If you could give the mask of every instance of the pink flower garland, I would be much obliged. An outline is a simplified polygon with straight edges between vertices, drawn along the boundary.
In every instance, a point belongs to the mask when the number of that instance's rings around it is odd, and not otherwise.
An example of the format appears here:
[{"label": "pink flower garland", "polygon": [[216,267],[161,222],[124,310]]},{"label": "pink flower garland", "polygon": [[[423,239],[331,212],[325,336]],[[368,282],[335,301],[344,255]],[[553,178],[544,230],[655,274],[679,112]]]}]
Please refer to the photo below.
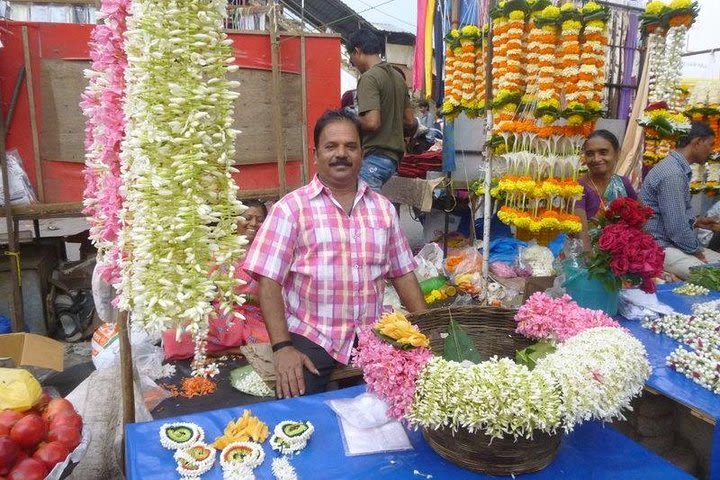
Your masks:
[{"label": "pink flower garland", "polygon": [[553,341],[562,342],[576,335],[589,328],[598,327],[620,327],[618,323],[601,311],[588,309],[580,307],[567,294],[555,299],[542,292],[537,292],[531,296],[515,315],[515,319],[518,324],[516,329],[517,333],[532,339],[548,339]]},{"label": "pink flower garland", "polygon": [[124,49],[124,33],[127,29],[126,21],[130,8],[130,0],[103,0],[101,8],[103,23],[96,26],[91,34],[90,55],[92,61],[91,70],[85,74],[89,77],[89,84],[82,96],[81,107],[87,119],[85,131],[86,165],[85,171],[84,212],[88,217],[91,225],[90,238],[98,249],[102,260],[101,273],[103,279],[111,283],[119,281],[118,261],[121,253],[116,241],[122,225],[119,216],[123,201],[121,190],[122,182],[120,176],[120,146],[124,135],[125,123],[123,111],[123,101],[125,93],[125,81],[124,77],[127,61]]},{"label": "pink flower garland", "polygon": [[432,357],[432,351],[427,348],[419,347],[406,350],[401,350],[382,340],[373,332],[371,328],[367,328],[360,333],[358,341],[358,347],[355,351],[353,363],[356,367],[361,368],[369,391],[374,392],[389,404],[388,415],[399,420],[404,418],[414,399],[417,377]]}]

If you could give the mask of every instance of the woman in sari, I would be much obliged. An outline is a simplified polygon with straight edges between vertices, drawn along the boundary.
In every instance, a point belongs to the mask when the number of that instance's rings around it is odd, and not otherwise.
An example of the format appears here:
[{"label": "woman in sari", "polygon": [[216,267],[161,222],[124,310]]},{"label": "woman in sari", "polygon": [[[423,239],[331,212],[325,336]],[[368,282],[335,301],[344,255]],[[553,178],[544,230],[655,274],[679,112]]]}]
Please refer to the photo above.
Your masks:
[{"label": "woman in sari", "polygon": [[579,235],[583,242],[585,250],[589,250],[591,246],[589,231],[589,223],[603,213],[608,207],[611,202],[617,198],[626,197],[637,199],[637,195],[628,178],[616,174],[615,170],[620,150],[619,142],[613,133],[600,129],[590,134],[583,146],[583,161],[587,168],[587,173],[579,181],[584,187],[583,197],[576,205],[575,213],[581,218],[583,228]]}]

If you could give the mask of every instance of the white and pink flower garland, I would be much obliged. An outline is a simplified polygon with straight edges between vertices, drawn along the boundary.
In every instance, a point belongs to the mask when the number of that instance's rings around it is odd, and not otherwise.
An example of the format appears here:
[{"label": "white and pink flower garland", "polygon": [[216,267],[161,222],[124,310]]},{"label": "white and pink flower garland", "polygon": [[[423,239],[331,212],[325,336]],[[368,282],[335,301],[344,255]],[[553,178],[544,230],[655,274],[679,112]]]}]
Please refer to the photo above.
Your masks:
[{"label": "white and pink flower garland", "polygon": [[[639,394],[651,370],[643,345],[609,318],[600,313],[589,311],[564,298],[560,300],[569,320],[549,321],[549,313],[558,302],[539,292],[529,299],[530,305],[519,320],[518,330],[550,341],[562,339],[554,352],[539,359],[533,370],[510,359],[494,357],[478,364],[450,361],[433,355],[431,350],[423,347],[401,350],[386,342],[370,329],[362,331],[353,364],[363,369],[368,388],[389,404],[388,415],[413,425],[432,429],[445,428],[478,431],[495,438],[509,436],[531,438],[535,430],[553,433],[561,429],[569,432],[579,423],[593,419],[607,421],[622,417],[622,410],[628,407],[632,398]],[[570,319],[577,321],[577,325],[569,325]]]},{"label": "white and pink flower garland", "polygon": [[208,375],[217,372],[214,365],[205,365],[205,349],[209,318],[217,301],[221,312],[231,313],[233,304],[243,304],[243,298],[234,291],[240,282],[233,274],[247,240],[236,233],[237,219],[245,207],[236,199],[238,188],[233,179],[235,154],[234,143],[237,132],[232,129],[236,82],[227,80],[227,72],[237,70],[230,41],[223,29],[226,12],[224,0],[155,2],[150,0],[134,0],[126,34],[127,57],[125,115],[127,122],[121,155],[123,167],[122,175],[126,196],[121,218],[124,225],[119,237],[122,251],[119,307],[131,312],[133,321],[154,332],[172,329],[191,332],[196,344],[194,375]]},{"label": "white and pink flower garland", "polygon": [[90,82],[82,96],[81,107],[87,118],[85,131],[86,165],[85,171],[84,211],[90,223],[90,237],[98,251],[98,264],[102,278],[109,283],[117,283],[119,279],[119,263],[120,251],[117,239],[122,227],[119,214],[123,201],[121,190],[122,181],[120,175],[120,150],[125,128],[125,122],[122,108],[125,91],[124,77],[127,61],[124,49],[124,36],[130,5],[130,0],[102,0],[100,11],[102,22],[92,30],[90,45],[91,68],[84,72]]}]

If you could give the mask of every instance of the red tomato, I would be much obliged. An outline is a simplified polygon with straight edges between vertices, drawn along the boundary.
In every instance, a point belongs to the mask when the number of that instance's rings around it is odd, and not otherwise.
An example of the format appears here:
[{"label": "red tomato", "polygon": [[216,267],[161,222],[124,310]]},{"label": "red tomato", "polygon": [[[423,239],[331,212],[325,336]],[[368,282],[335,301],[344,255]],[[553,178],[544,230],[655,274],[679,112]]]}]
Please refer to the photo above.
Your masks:
[{"label": "red tomato", "polygon": [[63,398],[56,398],[49,401],[47,406],[43,415],[43,417],[48,423],[52,420],[55,415],[62,411],[66,411],[75,412],[74,408],[71,402]]},{"label": "red tomato", "polygon": [[48,437],[49,441],[52,442],[58,441],[63,443],[68,447],[69,451],[73,451],[79,444],[81,440],[81,434],[79,429],[66,425],[64,426],[58,426],[50,430]]},{"label": "red tomato", "polygon": [[0,475],[4,475],[8,473],[13,466],[17,462],[17,458],[20,451],[19,446],[7,436],[0,436]]},{"label": "red tomato", "polygon": [[49,429],[51,430],[58,426],[71,426],[80,430],[81,430],[83,423],[82,418],[77,413],[68,411],[63,411],[58,413],[57,413],[49,423]]},{"label": "red tomato", "polygon": [[22,417],[23,419],[23,414],[16,412],[12,410],[4,410],[0,412],[0,425],[8,428],[9,429],[13,427],[15,423],[17,423]]},{"label": "red tomato", "polygon": [[0,436],[9,436],[10,428],[10,427],[4,425],[0,425]]},{"label": "red tomato", "polygon": [[48,471],[45,465],[41,462],[32,458],[28,458],[17,463],[8,476],[8,480],[42,480],[47,476]]},{"label": "red tomato", "polygon": [[12,428],[10,432],[10,438],[18,444],[22,448],[31,449],[35,447],[48,436],[47,425],[39,415],[35,414],[29,414],[18,421]]},{"label": "red tomato", "polygon": [[44,463],[48,470],[51,470],[58,463],[62,462],[69,455],[69,451],[66,445],[60,442],[49,442],[41,447],[33,454],[33,458]]}]

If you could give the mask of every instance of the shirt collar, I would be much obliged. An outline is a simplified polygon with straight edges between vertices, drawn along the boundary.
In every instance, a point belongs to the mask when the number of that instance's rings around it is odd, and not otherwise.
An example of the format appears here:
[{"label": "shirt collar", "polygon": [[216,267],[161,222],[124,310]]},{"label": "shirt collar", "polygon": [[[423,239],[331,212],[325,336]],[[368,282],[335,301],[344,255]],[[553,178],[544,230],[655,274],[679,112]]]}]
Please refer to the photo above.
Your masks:
[{"label": "shirt collar", "polygon": [[[331,190],[323,184],[316,173],[312,180],[309,184],[309,192],[311,199],[319,195],[324,191],[328,194],[331,194]],[[358,181],[358,190],[355,199],[355,203],[357,203],[357,200],[363,196],[370,191],[367,183],[359,178]]]},{"label": "shirt collar", "polygon": [[688,161],[682,153],[676,150],[674,150],[671,154],[675,159],[677,163],[681,168],[685,174],[691,176],[692,172]]}]

